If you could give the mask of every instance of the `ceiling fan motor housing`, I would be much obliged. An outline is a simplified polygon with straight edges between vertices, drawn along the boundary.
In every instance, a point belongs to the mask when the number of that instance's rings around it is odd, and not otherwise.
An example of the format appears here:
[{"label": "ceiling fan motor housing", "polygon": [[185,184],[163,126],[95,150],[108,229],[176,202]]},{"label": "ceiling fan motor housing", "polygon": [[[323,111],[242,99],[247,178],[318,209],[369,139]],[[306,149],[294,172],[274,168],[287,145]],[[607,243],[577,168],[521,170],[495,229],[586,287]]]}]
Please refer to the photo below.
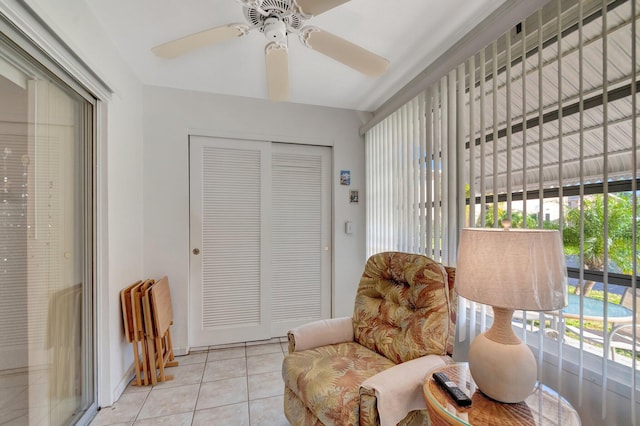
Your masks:
[{"label": "ceiling fan motor housing", "polygon": [[[271,23],[278,21],[284,25],[284,34],[299,31],[304,24],[305,18],[294,9],[292,0],[240,0],[244,5],[243,11],[246,19],[251,26],[257,28],[266,35],[268,29],[272,28]],[[278,26],[273,29],[282,34],[282,25],[278,24]],[[267,36],[270,41],[284,41],[278,40],[273,37]]]},{"label": "ceiling fan motor housing", "polygon": [[287,30],[286,25],[283,21],[276,17],[270,17],[264,20],[264,33],[267,39],[278,42],[285,42],[286,40]]}]

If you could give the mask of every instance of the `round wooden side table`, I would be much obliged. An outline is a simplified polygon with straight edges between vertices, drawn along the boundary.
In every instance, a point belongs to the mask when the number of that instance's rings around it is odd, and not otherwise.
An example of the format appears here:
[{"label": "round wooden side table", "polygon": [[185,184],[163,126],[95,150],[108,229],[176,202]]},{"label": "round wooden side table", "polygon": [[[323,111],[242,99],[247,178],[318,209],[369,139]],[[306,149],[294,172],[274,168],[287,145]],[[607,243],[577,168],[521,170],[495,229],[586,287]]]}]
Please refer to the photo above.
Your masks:
[{"label": "round wooden side table", "polygon": [[[423,390],[431,422],[434,426],[447,425],[499,425],[503,426],[516,425],[550,425],[579,426],[581,422],[578,413],[569,403],[556,392],[547,386],[539,384],[532,394],[523,402],[510,404],[496,401],[484,395],[476,387],[466,363],[458,363],[445,366],[432,371],[425,380]],[[457,406],[454,401],[432,378],[432,373],[443,371],[461,390],[471,397],[473,403],[467,407]]]}]

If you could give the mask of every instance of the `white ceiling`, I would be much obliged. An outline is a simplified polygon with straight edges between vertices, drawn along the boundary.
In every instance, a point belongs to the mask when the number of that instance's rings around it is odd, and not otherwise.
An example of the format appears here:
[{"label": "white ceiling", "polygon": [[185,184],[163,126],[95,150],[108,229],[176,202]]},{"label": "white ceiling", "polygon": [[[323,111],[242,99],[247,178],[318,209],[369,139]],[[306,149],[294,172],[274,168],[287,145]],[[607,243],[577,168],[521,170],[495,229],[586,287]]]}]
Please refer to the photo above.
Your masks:
[{"label": "white ceiling", "polygon": [[[502,4],[506,0],[352,0],[305,22],[348,40],[390,60],[390,65],[384,76],[374,79],[363,75],[319,53],[304,47],[295,35],[289,37],[289,66],[291,95],[290,102],[369,111],[373,111],[471,29]],[[261,33],[254,31],[243,37],[198,50],[171,60],[155,57],[150,49],[159,44],[200,31],[229,23],[246,23],[240,2],[230,0],[86,0],[123,57],[144,84],[263,99],[267,99],[264,48],[267,41]]]}]

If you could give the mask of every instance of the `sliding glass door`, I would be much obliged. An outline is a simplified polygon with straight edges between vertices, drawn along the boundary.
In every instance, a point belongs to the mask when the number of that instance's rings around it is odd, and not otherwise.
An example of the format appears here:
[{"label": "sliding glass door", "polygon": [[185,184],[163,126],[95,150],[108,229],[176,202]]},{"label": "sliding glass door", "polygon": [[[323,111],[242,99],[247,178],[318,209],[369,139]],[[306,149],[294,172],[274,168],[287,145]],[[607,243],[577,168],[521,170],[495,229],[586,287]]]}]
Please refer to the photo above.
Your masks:
[{"label": "sliding glass door", "polygon": [[93,105],[61,82],[41,66],[0,39],[0,424],[61,425],[75,423],[94,402],[92,236],[92,163]]}]

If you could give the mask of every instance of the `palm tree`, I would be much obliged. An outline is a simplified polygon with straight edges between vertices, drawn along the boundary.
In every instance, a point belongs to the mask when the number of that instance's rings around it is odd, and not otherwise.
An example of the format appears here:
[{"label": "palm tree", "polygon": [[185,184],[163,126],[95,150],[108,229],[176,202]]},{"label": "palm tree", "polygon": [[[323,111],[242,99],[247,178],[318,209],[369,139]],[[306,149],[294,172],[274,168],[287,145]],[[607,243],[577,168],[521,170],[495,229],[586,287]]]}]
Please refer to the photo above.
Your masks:
[{"label": "palm tree", "polygon": [[[608,200],[608,237],[607,241],[610,266],[615,266],[623,273],[632,274],[632,244],[631,240],[632,222],[632,198],[630,193],[620,193],[615,195],[609,193]],[[583,240],[584,268],[589,270],[602,271],[604,267],[604,223],[604,198],[603,193],[584,198],[584,236]],[[563,237],[566,254],[580,256],[580,206],[567,209]],[[587,296],[596,282],[586,281],[582,291]],[[578,285],[575,290],[578,295],[581,291]]]}]

